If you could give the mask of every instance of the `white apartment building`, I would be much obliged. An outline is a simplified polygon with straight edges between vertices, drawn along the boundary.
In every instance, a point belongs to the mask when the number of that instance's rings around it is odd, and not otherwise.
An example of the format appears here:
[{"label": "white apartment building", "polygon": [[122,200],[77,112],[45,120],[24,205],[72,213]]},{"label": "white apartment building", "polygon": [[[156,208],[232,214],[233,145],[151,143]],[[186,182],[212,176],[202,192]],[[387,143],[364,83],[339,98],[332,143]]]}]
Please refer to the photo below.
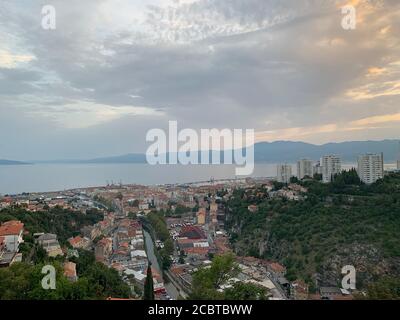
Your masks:
[{"label": "white apartment building", "polygon": [[279,164],[277,167],[277,181],[283,183],[290,183],[290,179],[292,176],[292,166],[287,164]]},{"label": "white apartment building", "polygon": [[378,154],[370,154],[360,155],[358,158],[358,173],[360,180],[367,184],[371,184],[376,182],[378,180],[383,178],[384,174],[384,170],[383,153]]},{"label": "white apartment building", "polygon": [[304,177],[308,177],[312,178],[313,176],[313,164],[312,160],[304,159],[297,161],[297,176],[300,180],[306,178]]},{"label": "white apartment building", "polygon": [[341,158],[335,155],[326,155],[321,158],[320,162],[322,169],[323,183],[328,183],[332,181],[335,175],[340,173],[341,171]]}]

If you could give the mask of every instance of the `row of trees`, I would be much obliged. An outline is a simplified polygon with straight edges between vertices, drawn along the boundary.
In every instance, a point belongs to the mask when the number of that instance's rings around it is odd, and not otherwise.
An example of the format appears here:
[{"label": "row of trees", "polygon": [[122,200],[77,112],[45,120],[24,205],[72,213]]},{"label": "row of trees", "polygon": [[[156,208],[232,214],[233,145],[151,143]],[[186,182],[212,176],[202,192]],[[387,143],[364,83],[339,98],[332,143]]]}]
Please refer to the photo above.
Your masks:
[{"label": "row of trees", "polygon": [[151,225],[155,233],[157,239],[163,242],[164,248],[158,249],[158,253],[160,256],[162,261],[161,262],[163,269],[166,270],[170,268],[172,262],[170,256],[173,255],[174,249],[174,244],[169,232],[164,214],[161,212],[157,212],[153,211],[146,216]]},{"label": "row of trees", "polygon": [[20,207],[14,207],[10,208],[4,209],[0,212],[0,222],[3,222],[11,220],[19,220],[23,222],[27,231],[31,234],[26,236],[25,241],[30,241],[32,234],[39,232],[53,233],[56,234],[61,243],[66,243],[67,239],[80,233],[80,229],[85,226],[95,224],[103,219],[103,213],[97,209],[88,210],[84,213],[77,211],[55,207],[48,210],[37,212],[30,212]]}]

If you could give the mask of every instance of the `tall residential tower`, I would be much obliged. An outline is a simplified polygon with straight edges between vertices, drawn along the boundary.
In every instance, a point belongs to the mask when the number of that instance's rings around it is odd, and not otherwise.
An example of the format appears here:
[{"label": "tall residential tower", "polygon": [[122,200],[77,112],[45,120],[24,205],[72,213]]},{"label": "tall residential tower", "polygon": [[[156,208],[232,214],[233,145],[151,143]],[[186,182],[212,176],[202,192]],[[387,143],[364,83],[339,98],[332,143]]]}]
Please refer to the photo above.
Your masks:
[{"label": "tall residential tower", "polygon": [[287,164],[281,164],[277,166],[277,181],[283,183],[290,183],[290,179],[292,176],[292,166]]},{"label": "tall residential tower", "polygon": [[297,176],[300,180],[306,178],[304,177],[308,177],[312,178],[313,176],[313,164],[312,160],[304,159],[297,161]]},{"label": "tall residential tower", "polygon": [[358,174],[361,181],[367,184],[371,184],[376,182],[378,180],[383,178],[384,174],[384,170],[383,153],[377,154],[370,154],[360,155],[358,158]]},{"label": "tall residential tower", "polygon": [[335,175],[340,173],[341,171],[341,158],[335,155],[327,155],[322,157],[320,162],[322,169],[323,181],[324,183],[328,183],[332,181]]}]

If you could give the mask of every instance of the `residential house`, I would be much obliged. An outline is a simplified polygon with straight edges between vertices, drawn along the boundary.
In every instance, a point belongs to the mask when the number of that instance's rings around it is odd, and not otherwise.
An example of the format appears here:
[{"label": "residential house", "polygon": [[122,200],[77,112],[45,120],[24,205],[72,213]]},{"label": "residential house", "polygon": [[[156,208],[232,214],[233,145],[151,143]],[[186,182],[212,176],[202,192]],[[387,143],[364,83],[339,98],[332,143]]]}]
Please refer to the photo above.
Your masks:
[{"label": "residential house", "polygon": [[64,276],[69,280],[72,282],[76,282],[78,279],[77,273],[76,270],[76,264],[72,262],[65,262],[64,265]]},{"label": "residential house", "polygon": [[43,248],[47,253],[49,257],[55,257],[59,255],[64,255],[64,254],[57,239],[57,235],[47,233],[49,234],[44,234],[39,236],[36,240],[38,244],[42,246]]},{"label": "residential house", "polygon": [[20,221],[12,220],[10,221],[4,222],[0,227],[0,237],[4,238],[5,247],[8,252],[18,252],[19,246],[23,242],[23,238],[24,224]]},{"label": "residential house", "polygon": [[104,238],[99,241],[98,242],[95,247],[95,255],[96,261],[103,262],[104,264],[109,257],[112,252],[112,239],[110,238]]}]

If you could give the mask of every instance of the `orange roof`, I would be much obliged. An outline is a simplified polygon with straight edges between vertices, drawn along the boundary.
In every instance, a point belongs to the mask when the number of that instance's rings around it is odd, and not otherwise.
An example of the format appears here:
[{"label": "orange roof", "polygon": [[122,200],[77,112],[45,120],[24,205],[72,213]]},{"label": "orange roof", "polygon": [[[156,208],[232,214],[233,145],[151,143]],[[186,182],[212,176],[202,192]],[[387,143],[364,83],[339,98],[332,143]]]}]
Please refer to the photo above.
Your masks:
[{"label": "orange roof", "polygon": [[72,238],[68,240],[69,242],[72,246],[76,245],[83,240],[82,237],[78,236],[74,238]]},{"label": "orange roof", "polygon": [[286,269],[285,267],[280,264],[276,262],[272,262],[274,263],[270,263],[270,267],[273,271],[277,272],[281,272],[281,273],[285,271]]},{"label": "orange roof", "polygon": [[19,235],[21,232],[24,226],[24,224],[19,221],[13,220],[12,221],[8,221],[3,223],[0,227],[0,236],[15,235]]}]

